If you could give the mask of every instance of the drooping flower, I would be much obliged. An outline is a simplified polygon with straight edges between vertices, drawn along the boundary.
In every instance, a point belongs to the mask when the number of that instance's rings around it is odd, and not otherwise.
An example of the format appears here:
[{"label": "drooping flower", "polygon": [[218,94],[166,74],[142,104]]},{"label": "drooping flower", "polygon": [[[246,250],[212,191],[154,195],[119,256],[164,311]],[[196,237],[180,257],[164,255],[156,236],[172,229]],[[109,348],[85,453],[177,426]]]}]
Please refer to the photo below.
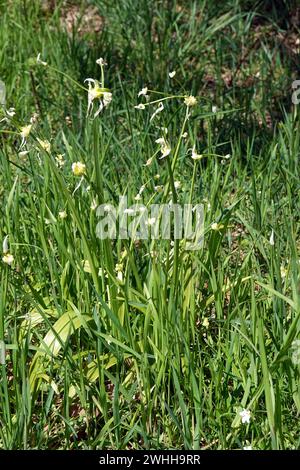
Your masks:
[{"label": "drooping flower", "polygon": [[75,176],[81,176],[85,175],[86,171],[86,165],[84,163],[80,162],[74,162],[72,165],[72,171]]},{"label": "drooping flower", "polygon": [[38,53],[37,59],[36,59],[38,64],[45,66],[47,66],[47,62],[41,60],[41,53]]},{"label": "drooping flower", "polygon": [[133,107],[136,109],[143,110],[145,109],[145,105],[142,103],[139,104]]},{"label": "drooping flower", "polygon": [[147,96],[148,91],[148,87],[145,87],[141,89],[138,93],[138,97],[143,96]]},{"label": "drooping flower", "polygon": [[98,205],[98,204],[96,199],[93,199],[93,200],[90,207],[92,211],[95,211],[97,209]]},{"label": "drooping flower", "polygon": [[196,151],[195,146],[195,144],[192,149],[192,153],[191,158],[194,160],[199,160],[203,158],[203,155],[202,154],[198,154]]},{"label": "drooping flower", "polygon": [[157,139],[155,142],[159,144],[161,148],[160,147],[161,155],[160,159],[164,158],[170,154],[171,150],[171,148],[169,144],[164,137]]},{"label": "drooping flower", "polygon": [[96,60],[96,63],[102,67],[106,65],[107,65],[107,64],[101,56],[100,58]]},{"label": "drooping flower", "polygon": [[169,77],[172,78],[176,75],[176,71],[173,71],[169,73]]},{"label": "drooping flower", "polygon": [[99,100],[99,106],[98,110],[94,114],[94,118],[97,117],[102,110],[109,105],[112,100],[112,94],[107,88],[103,88],[98,80],[93,79],[89,78],[84,81],[88,83],[88,104],[87,115],[89,115],[92,109],[95,100]]},{"label": "drooping flower", "polygon": [[251,413],[250,410],[244,409],[239,413],[239,414],[241,418],[241,420],[243,424],[249,424],[250,422],[251,417]]},{"label": "drooping flower", "polygon": [[197,104],[197,100],[194,96],[190,95],[191,96],[186,96],[184,100],[184,104],[188,107],[192,107],[196,105]]},{"label": "drooping flower", "polygon": [[22,137],[21,146],[20,145],[21,149],[25,144],[28,137],[30,133],[32,128],[32,124],[28,124],[30,125],[22,126],[20,130],[20,136]]},{"label": "drooping flower", "polygon": [[157,108],[153,114],[152,114],[150,118],[150,123],[153,120],[156,115],[163,111],[164,107],[163,103],[161,102],[160,102]]},{"label": "drooping flower", "polygon": [[207,329],[208,327],[209,329],[209,321],[207,317],[205,317],[202,323],[203,327]]},{"label": "drooping flower", "polygon": [[215,231],[218,231],[222,229],[223,227],[224,229],[224,225],[222,224],[220,224],[215,222],[211,224],[211,229]]},{"label": "drooping flower", "polygon": [[6,109],[6,113],[9,117],[13,117],[16,113],[15,110],[16,109],[12,107],[10,108],[7,110]]},{"label": "drooping flower", "polygon": [[269,241],[269,243],[272,247],[273,246],[275,245],[274,236],[274,230],[272,229]]},{"label": "drooping flower", "polygon": [[38,121],[39,115],[38,113],[34,112],[31,117],[30,119],[30,123],[33,124],[34,124]]}]

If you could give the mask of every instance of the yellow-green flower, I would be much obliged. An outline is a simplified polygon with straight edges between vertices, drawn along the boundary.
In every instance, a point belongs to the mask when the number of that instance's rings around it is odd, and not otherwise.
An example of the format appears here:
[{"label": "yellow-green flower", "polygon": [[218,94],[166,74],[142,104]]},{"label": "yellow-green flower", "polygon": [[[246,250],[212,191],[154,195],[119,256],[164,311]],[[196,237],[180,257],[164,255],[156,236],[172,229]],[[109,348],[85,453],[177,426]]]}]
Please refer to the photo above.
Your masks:
[{"label": "yellow-green flower", "polygon": [[72,171],[75,176],[81,176],[85,175],[86,171],[86,165],[84,163],[80,162],[74,162],[72,165]]},{"label": "yellow-green flower", "polygon": [[215,231],[218,231],[222,229],[223,227],[224,229],[224,225],[222,224],[220,224],[215,222],[211,224],[211,229]]},{"label": "yellow-green flower", "polygon": [[107,88],[103,88],[98,80],[89,78],[84,81],[88,83],[88,104],[87,115],[89,115],[93,107],[94,100],[99,100],[99,107],[95,114],[94,113],[94,118],[97,117],[104,107],[108,106],[112,100],[112,94]]},{"label": "yellow-green flower", "polygon": [[38,138],[37,139],[39,144],[42,149],[49,153],[50,153],[51,147],[51,145],[49,141],[47,140],[42,140]]},{"label": "yellow-green flower", "polygon": [[2,260],[4,263],[10,266],[13,264],[14,260],[14,258],[12,254],[8,253],[7,253],[3,255]]},{"label": "yellow-green flower", "polygon": [[185,96],[184,103],[187,107],[192,107],[196,105],[197,104],[197,100],[194,96],[191,95],[186,97]]},{"label": "yellow-green flower", "polygon": [[169,144],[164,137],[157,139],[155,142],[159,144],[161,147],[161,149],[160,150],[162,155],[161,155],[160,159],[164,158],[170,154],[171,150],[171,148]]},{"label": "yellow-green flower", "polygon": [[65,211],[60,211],[58,214],[59,218],[62,219],[66,219],[67,217],[67,212]]},{"label": "yellow-green flower", "polygon": [[32,124],[28,124],[30,125],[23,126],[21,127],[20,132],[20,136],[22,137],[21,146],[22,147],[26,143],[26,139],[27,139],[30,133],[32,128]]}]

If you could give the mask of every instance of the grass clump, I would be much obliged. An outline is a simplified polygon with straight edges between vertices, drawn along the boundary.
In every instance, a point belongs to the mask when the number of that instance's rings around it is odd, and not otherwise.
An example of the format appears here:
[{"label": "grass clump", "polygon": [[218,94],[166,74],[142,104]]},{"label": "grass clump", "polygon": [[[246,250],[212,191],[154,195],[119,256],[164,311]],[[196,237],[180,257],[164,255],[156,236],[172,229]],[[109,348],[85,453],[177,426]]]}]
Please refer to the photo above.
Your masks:
[{"label": "grass clump", "polygon": [[[4,449],[238,449],[250,446],[254,449],[299,449],[297,426],[300,411],[299,362],[299,109],[291,103],[291,78],[296,78],[294,4],[284,2],[285,22],[278,21],[278,10],[248,9],[248,2],[230,1],[217,8],[217,2],[141,1],[128,0],[111,7],[109,2],[44,2],[0,2],[0,76],[6,87],[6,103],[1,112],[0,180],[2,260],[0,266],[0,447]],[[134,240],[118,238],[101,240],[97,237],[97,207],[102,204],[117,206],[120,196],[126,196],[129,204],[202,204],[204,208],[204,239],[201,249],[190,251],[183,240]],[[87,11],[98,12],[102,27],[97,32],[81,27]],[[66,12],[77,12],[71,28],[66,22]]]}]

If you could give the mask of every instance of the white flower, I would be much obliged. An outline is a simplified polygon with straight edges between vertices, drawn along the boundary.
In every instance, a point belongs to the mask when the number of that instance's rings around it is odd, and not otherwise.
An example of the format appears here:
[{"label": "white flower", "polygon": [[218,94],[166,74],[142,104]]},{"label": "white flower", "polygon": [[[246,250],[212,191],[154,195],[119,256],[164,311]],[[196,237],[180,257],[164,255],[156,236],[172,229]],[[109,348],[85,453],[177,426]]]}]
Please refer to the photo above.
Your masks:
[{"label": "white flower", "polygon": [[199,160],[203,158],[203,155],[202,154],[198,154],[196,151],[195,146],[195,144],[192,149],[192,154],[191,156],[193,160]]},{"label": "white flower", "polygon": [[217,106],[213,105],[215,106],[212,106],[212,112],[215,113],[216,113],[218,109]]},{"label": "white flower", "polygon": [[142,198],[141,194],[139,194],[141,193],[137,194],[134,198],[136,201],[140,201]]},{"label": "white flower", "polygon": [[215,231],[217,231],[221,230],[224,226],[225,225],[221,224],[215,222],[211,224],[211,229]]},{"label": "white flower", "polygon": [[241,420],[243,424],[249,424],[250,422],[251,417],[251,413],[250,410],[244,409],[239,413],[239,414],[241,418]]},{"label": "white flower", "polygon": [[36,113],[33,113],[30,119],[30,123],[33,124],[35,124],[37,122],[39,115],[39,114],[35,112]]},{"label": "white flower", "polygon": [[91,267],[89,261],[87,260],[83,260],[83,268],[84,272],[91,273],[92,271],[91,272]]},{"label": "white flower", "polygon": [[59,218],[62,219],[62,220],[67,218],[67,212],[65,211],[60,211],[58,214]]},{"label": "white flower", "polygon": [[115,266],[115,270],[117,274],[118,279],[121,281],[122,281],[123,277],[122,275],[124,267],[122,263],[117,263]]},{"label": "white flower", "polygon": [[227,154],[222,158],[226,159],[230,159],[231,158],[231,154]]},{"label": "white flower", "polygon": [[13,117],[16,113],[15,110],[16,109],[12,107],[10,108],[7,110],[6,109],[6,113],[9,117]]},{"label": "white flower", "polygon": [[47,62],[42,61],[40,57],[41,57],[41,53],[39,53],[36,60],[37,60],[37,63],[44,66],[47,66]]},{"label": "white flower", "polygon": [[281,278],[284,279],[287,275],[288,270],[287,269],[283,264],[282,266],[281,264],[280,269]]},{"label": "white flower", "polygon": [[104,59],[100,57],[100,58],[96,60],[96,63],[102,67],[103,66],[107,65],[107,64],[104,60]]},{"label": "white flower", "polygon": [[18,153],[19,157],[22,158],[26,156],[29,152],[30,151],[22,151]]},{"label": "white flower", "polygon": [[207,329],[208,327],[209,329],[209,321],[207,317],[205,317],[202,323],[203,327]]},{"label": "white flower", "polygon": [[272,247],[273,246],[275,245],[274,236],[274,230],[272,229],[269,241],[269,243]]},{"label": "white flower", "polygon": [[176,71],[173,71],[169,73],[169,77],[172,78],[176,75]]},{"label": "white flower", "polygon": [[90,207],[92,211],[96,210],[98,206],[97,200],[95,199],[94,198],[91,204],[91,207]]},{"label": "white flower", "polygon": [[145,105],[141,103],[138,105],[134,106],[135,109],[144,110],[145,109]]},{"label": "white flower", "polygon": [[103,91],[103,103],[104,107],[108,106],[111,103],[112,99],[112,93],[110,92],[105,91],[104,93]]},{"label": "white flower", "polygon": [[159,193],[163,192],[164,188],[164,186],[162,185],[158,185],[154,187],[155,191]]},{"label": "white flower", "polygon": [[72,171],[75,176],[83,176],[85,174],[86,170],[86,165],[80,162],[74,162],[72,165]]},{"label": "white flower", "polygon": [[150,118],[150,122],[152,121],[157,114],[163,111],[164,107],[163,103],[161,102],[160,102],[156,110],[152,115]]},{"label": "white flower", "polygon": [[7,253],[2,257],[2,261],[6,264],[10,266],[13,264],[14,260],[14,258],[12,254],[8,253]]},{"label": "white flower", "polygon": [[138,97],[143,96],[147,96],[148,88],[149,87],[143,87],[145,88],[141,88],[143,89],[139,91],[138,96]]},{"label": "white flower", "polygon": [[181,182],[179,181],[175,181],[174,184],[175,189],[179,189],[181,186]]},{"label": "white flower", "polygon": [[170,154],[171,150],[171,148],[169,144],[164,137],[157,139],[155,142],[159,144],[161,148],[160,149],[162,155],[161,155],[160,159],[164,158]]},{"label": "white flower", "polygon": [[22,138],[21,145],[22,148],[26,142],[26,140],[28,137],[30,133],[32,128],[32,124],[28,124],[30,125],[22,126],[20,130],[20,134]]},{"label": "white flower", "polygon": [[249,446],[245,446],[244,445],[243,450],[249,451],[250,450],[252,450],[252,446],[250,445]]},{"label": "white flower", "polygon": [[197,100],[194,96],[191,95],[186,97],[185,96],[184,103],[187,107],[192,107],[196,105],[197,104]]},{"label": "white flower", "polygon": [[98,110],[94,114],[94,118],[97,117],[104,107],[108,106],[112,99],[112,93],[107,90],[107,89],[102,87],[100,81],[89,78],[84,81],[88,83],[88,103],[87,116],[92,109],[94,100],[99,100],[99,106]]}]

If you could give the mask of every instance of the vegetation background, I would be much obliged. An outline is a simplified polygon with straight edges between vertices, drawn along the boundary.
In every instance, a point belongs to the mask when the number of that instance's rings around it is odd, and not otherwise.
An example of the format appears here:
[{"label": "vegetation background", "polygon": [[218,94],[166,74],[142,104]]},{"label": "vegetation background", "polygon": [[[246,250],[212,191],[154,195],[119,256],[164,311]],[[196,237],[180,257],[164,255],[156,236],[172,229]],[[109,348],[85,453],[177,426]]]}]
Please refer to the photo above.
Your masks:
[{"label": "vegetation background", "polygon": [[[11,264],[0,261],[0,449],[232,449],[299,449],[300,372],[300,308],[299,105],[292,106],[292,81],[299,78],[300,10],[298,1],[273,1],[137,0],[52,1],[0,0],[0,78],[6,84],[7,108],[15,107],[13,118],[2,108],[0,128],[0,238],[14,260]],[[127,194],[131,202],[144,184],[143,204],[167,201],[168,192],[158,192],[156,186],[170,187],[175,180],[181,183],[175,194],[179,201],[205,204],[205,233],[202,251],[188,252],[183,245],[160,240],[135,243],[126,240],[100,241],[94,232],[97,223],[94,205],[106,201],[117,205],[119,195]],[[95,62],[100,56],[106,60],[105,80],[114,97],[111,104],[96,119],[86,118],[87,102],[84,79],[99,78],[100,68]],[[170,95],[194,95],[198,101],[184,127],[185,106],[181,98],[166,101],[164,110],[150,122],[151,109],[137,110],[138,92],[143,86]],[[165,160],[154,159],[150,167],[144,164],[158,152],[155,140],[161,137],[161,127],[166,127],[172,152]],[[34,116],[34,125],[26,144],[20,150],[20,129]],[[71,168],[77,160],[86,164],[86,174],[80,185]],[[193,161],[189,150],[194,146],[203,159]],[[240,412],[250,410],[250,423],[242,423]],[[49,67],[36,63],[38,52]],[[52,147],[40,146],[47,139]]]}]

